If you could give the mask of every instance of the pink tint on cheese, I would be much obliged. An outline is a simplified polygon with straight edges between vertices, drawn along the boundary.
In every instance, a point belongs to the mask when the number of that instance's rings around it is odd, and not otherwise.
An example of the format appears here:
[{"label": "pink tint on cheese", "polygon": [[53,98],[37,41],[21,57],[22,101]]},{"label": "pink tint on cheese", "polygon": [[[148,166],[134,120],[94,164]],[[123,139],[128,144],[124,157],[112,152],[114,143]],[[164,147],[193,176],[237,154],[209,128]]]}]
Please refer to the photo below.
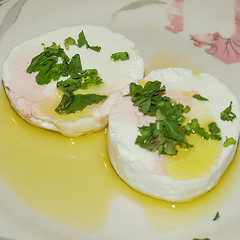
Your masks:
[{"label": "pink tint on cheese", "polygon": [[154,123],[156,118],[153,116],[145,115],[142,113],[138,111],[137,112],[136,110],[135,115],[137,119],[137,126],[140,127],[145,125],[149,125],[150,123]]},{"label": "pink tint on cheese", "polygon": [[[155,117],[146,115],[143,115],[143,113],[139,112],[137,106],[133,106],[133,104],[130,97],[123,94],[123,95],[120,100],[115,103],[114,108],[117,109],[118,115],[117,120],[122,123],[126,123],[130,125],[134,128],[137,127],[148,126],[150,123],[154,123],[156,119]],[[162,164],[162,156],[159,156],[157,152],[152,152],[151,154],[151,158],[152,158],[154,162],[153,166],[151,170],[152,174],[160,175],[161,176],[166,174],[164,171]],[[123,113],[125,114],[120,114]]]},{"label": "pink tint on cheese", "polygon": [[[138,127],[147,126],[151,123],[154,123],[156,119],[155,116],[144,115],[143,113],[139,112],[138,108],[137,106],[133,106],[133,104],[130,97],[128,96],[123,96],[127,93],[124,93],[121,99],[116,103],[114,107],[116,108],[119,114],[117,120],[122,123],[127,123],[134,127]],[[167,96],[174,99],[179,103],[183,104],[185,106],[189,105],[188,106],[192,107],[193,105],[193,101],[192,96],[196,93],[193,91],[183,91],[171,88],[166,91],[166,96]],[[163,155],[159,155],[158,152],[152,152],[151,154],[153,161],[153,166],[151,170],[152,174],[161,176],[166,175],[162,165],[163,157]],[[125,113],[123,114],[120,113]]]},{"label": "pink tint on cheese", "polygon": [[[14,92],[16,96],[20,97],[33,102],[37,102],[42,100],[45,98],[45,94],[42,94],[46,86],[47,85],[38,85],[36,82],[35,78],[36,74],[34,73],[30,74],[26,72],[27,67],[30,65],[32,58],[39,54],[42,50],[41,46],[35,45],[28,45],[26,46],[21,48],[21,50],[17,50],[16,54],[13,56],[15,57],[10,60],[9,67],[9,72],[10,76],[7,82],[9,89]],[[18,80],[15,79],[20,79]]]},{"label": "pink tint on cheese", "polygon": [[163,168],[162,163],[163,159],[163,155],[159,155],[158,152],[153,152],[153,156],[154,164],[151,170],[151,172],[152,174],[161,176],[166,175],[166,174]]},{"label": "pink tint on cheese", "polygon": [[[146,115],[143,115],[143,113],[139,112],[137,106],[133,106],[133,102],[132,104],[131,99],[129,96],[123,96],[120,101],[115,104],[115,108],[117,108],[119,113],[119,116],[118,121],[128,123],[131,125],[135,126],[140,127],[144,125],[148,125],[151,123],[155,122],[155,117],[150,116]],[[121,112],[123,112],[126,114],[121,114]]]},{"label": "pink tint on cheese", "polygon": [[[178,102],[176,103],[180,103],[187,107],[187,104],[190,108],[193,107],[193,101],[192,96],[196,93],[193,91],[182,91],[171,88],[166,90],[166,96],[172,98]],[[154,164],[152,170],[151,168],[151,173],[157,175],[161,176],[166,175],[166,174],[163,168],[162,163],[164,157],[163,155],[159,155],[158,152],[154,152],[153,154]]]},{"label": "pink tint on cheese", "polygon": [[32,58],[39,54],[42,50],[42,47],[38,45],[28,44],[27,46],[21,47],[21,50],[17,49],[13,57],[9,60],[8,67],[8,76],[4,76],[5,78],[5,87],[7,93],[10,97],[16,107],[23,110],[30,118],[33,113],[34,109],[37,109],[37,104],[43,102],[48,101],[49,97],[45,93],[46,85],[38,85],[35,80],[36,74],[34,73],[30,74],[26,72],[27,67],[30,65]]},{"label": "pink tint on cheese", "polygon": [[175,100],[176,100],[177,103],[180,103],[184,105],[185,106],[193,107],[191,106],[193,106],[192,96],[196,93],[193,91],[182,91],[171,88],[166,90],[166,96],[167,96]]}]

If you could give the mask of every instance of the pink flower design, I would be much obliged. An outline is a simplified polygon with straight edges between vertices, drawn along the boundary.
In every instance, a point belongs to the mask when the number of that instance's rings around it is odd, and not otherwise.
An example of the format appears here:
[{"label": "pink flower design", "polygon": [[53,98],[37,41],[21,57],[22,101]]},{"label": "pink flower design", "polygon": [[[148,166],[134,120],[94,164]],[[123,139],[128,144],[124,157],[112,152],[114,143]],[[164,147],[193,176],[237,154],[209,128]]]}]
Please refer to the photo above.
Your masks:
[{"label": "pink flower design", "polygon": [[167,13],[168,15],[168,19],[170,22],[170,26],[166,26],[165,28],[170,31],[174,33],[179,33],[177,32],[183,31],[184,26],[183,9],[183,4],[184,0],[175,0],[171,7],[175,8],[178,11],[179,15],[174,14],[173,15],[169,9]]},{"label": "pink flower design", "polygon": [[239,62],[240,62],[240,0],[235,0],[235,30],[233,34],[230,38],[224,38],[217,32],[216,32],[212,34],[208,34],[190,35],[192,40],[194,41],[194,46],[198,47],[209,46],[211,47],[205,50],[207,53],[220,60],[228,64]]}]

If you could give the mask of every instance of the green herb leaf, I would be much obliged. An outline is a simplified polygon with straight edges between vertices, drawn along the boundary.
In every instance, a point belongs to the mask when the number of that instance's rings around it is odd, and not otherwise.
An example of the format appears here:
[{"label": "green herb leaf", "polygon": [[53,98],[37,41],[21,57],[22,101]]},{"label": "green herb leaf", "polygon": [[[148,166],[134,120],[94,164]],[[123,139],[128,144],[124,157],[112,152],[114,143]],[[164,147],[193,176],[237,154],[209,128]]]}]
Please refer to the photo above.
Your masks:
[{"label": "green herb leaf", "polygon": [[115,60],[113,61],[117,61],[121,60],[122,61],[129,60],[129,56],[128,52],[117,52],[111,55],[111,59]]},{"label": "green herb leaf", "polygon": [[83,47],[81,46],[87,45],[87,41],[85,37],[85,35],[83,31],[82,30],[79,34],[78,39],[78,47]]},{"label": "green herb leaf", "polygon": [[158,151],[159,154],[163,154],[174,155],[177,153],[176,147],[178,144],[181,148],[182,147],[188,148],[193,146],[189,144],[188,144],[185,137],[181,127],[176,119],[170,119],[166,120],[163,120],[157,121],[154,123],[152,123],[148,126],[144,126],[139,128],[141,135],[138,136],[135,142],[137,144],[141,147],[151,151]]},{"label": "green herb leaf", "polygon": [[188,113],[191,109],[188,105],[183,109],[184,113]]},{"label": "green herb leaf", "polygon": [[208,125],[208,126],[210,134],[210,138],[216,140],[221,140],[220,129],[215,122],[213,122]]},{"label": "green herb leaf", "polygon": [[61,89],[65,94],[73,93],[73,92],[81,87],[81,81],[78,79],[69,78],[66,80],[57,82],[57,88]]},{"label": "green herb leaf", "polygon": [[69,50],[69,45],[73,45],[77,46],[77,44],[75,40],[71,37],[69,37],[64,40],[64,44],[66,49]]},{"label": "green herb leaf", "polygon": [[99,85],[103,83],[102,79],[99,77],[98,72],[96,69],[85,69],[87,70],[82,70],[77,74],[74,75],[74,76],[67,79],[63,81],[59,81],[57,84],[57,88],[61,89],[63,92],[67,94],[72,93],[76,90],[79,89],[85,89],[89,87],[91,85]]},{"label": "green herb leaf", "polygon": [[99,52],[100,52],[101,48],[100,46],[89,46],[88,44],[86,45],[87,47],[88,48],[94,51]]},{"label": "green herb leaf", "polygon": [[86,45],[86,47],[97,52],[100,52],[101,48],[102,47],[96,46],[91,46],[89,45],[87,40],[86,39],[85,35],[83,31],[81,31],[79,35],[78,42],[77,40],[78,44],[78,47],[82,47],[82,46]]},{"label": "green herb leaf", "polygon": [[231,101],[229,106],[223,111],[221,112],[220,117],[223,121],[232,121],[236,118],[236,114],[232,112],[232,101]]},{"label": "green herb leaf", "polygon": [[210,238],[201,238],[203,239],[197,238],[192,239],[195,240],[210,240]]},{"label": "green herb leaf", "polygon": [[234,138],[232,137],[228,138],[227,136],[226,139],[224,143],[223,144],[224,147],[228,147],[228,146],[236,144],[236,142]]},{"label": "green herb leaf", "polygon": [[[179,104],[174,100],[166,96],[161,96],[165,91],[165,86],[162,86],[161,82],[157,81],[149,81],[143,87],[134,83],[130,83],[130,92],[128,96],[130,96],[134,106],[138,106],[140,113],[156,116],[156,122],[152,123],[148,126],[144,126],[139,129],[141,135],[138,136],[135,143],[141,147],[147,149],[151,151],[157,151],[161,154],[175,155],[177,153],[176,146],[178,145],[181,147],[186,148],[193,147],[187,141],[185,137],[184,130],[181,125],[184,119],[183,113],[185,108],[182,104]],[[186,108],[186,112],[191,109]]]},{"label": "green herb leaf", "polygon": [[74,113],[78,111],[82,111],[83,109],[89,105],[100,103],[102,101],[108,97],[104,95],[90,94],[84,94],[86,95],[80,94],[75,94],[77,95],[69,94],[71,95],[64,94],[60,103],[55,110],[57,113],[62,114],[67,114]]},{"label": "green herb leaf", "polygon": [[208,99],[204,97],[199,94],[195,94],[194,96],[193,94],[193,98],[194,98],[200,101],[210,101]]},{"label": "green herb leaf", "polygon": [[218,211],[213,219],[213,221],[216,221],[219,217],[220,219],[220,215]]},{"label": "green herb leaf", "polygon": [[86,69],[82,71],[81,70],[81,75],[80,75],[82,80],[81,89],[85,89],[89,87],[89,85],[99,85],[103,83],[102,79],[99,77],[98,72],[96,69]]},{"label": "green herb leaf", "polygon": [[81,61],[80,56],[79,54],[75,54],[72,58],[70,62],[69,61],[68,69],[68,73],[70,76],[74,76],[73,77],[78,75],[78,74],[82,69]]},{"label": "green herb leaf", "polygon": [[60,114],[66,113],[68,112],[66,112],[69,107],[72,103],[74,99],[74,95],[73,94],[69,95],[68,94],[64,94],[62,97],[62,100],[61,101],[55,110],[56,112]]},{"label": "green herb leaf", "polygon": [[43,52],[33,58],[30,65],[28,67],[26,71],[30,74],[34,72],[39,72],[36,77],[36,79],[37,83],[41,85],[50,83],[51,80],[57,80],[60,78],[61,74],[62,68],[60,64],[57,64],[59,58],[61,58],[64,63],[68,62],[69,60],[68,56],[65,53],[63,49],[54,42],[53,42],[51,46],[47,47],[45,47]]},{"label": "green herb leaf", "polygon": [[62,76],[68,76],[68,62],[64,60],[60,65],[62,65],[60,67],[60,71]]},{"label": "green herb leaf", "polygon": [[150,81],[146,83],[144,87],[135,83],[130,83],[130,91],[129,96],[131,96],[131,99],[134,104],[134,106],[138,106],[139,107],[139,111],[143,113],[144,114],[155,115],[156,113],[156,106],[157,102],[155,98],[159,95],[165,92],[165,86],[161,86],[161,82],[157,81],[153,81],[153,82]]},{"label": "green herb leaf", "polygon": [[198,120],[199,119],[193,118],[195,119],[192,119],[190,123],[188,123],[184,126],[185,134],[188,135],[195,133],[199,135],[203,138],[207,140],[209,139],[209,135],[207,131],[204,128],[200,127]]},{"label": "green herb leaf", "polygon": [[48,62],[45,66],[44,65],[36,76],[36,82],[40,85],[47,84],[51,82],[51,80],[58,80],[60,78],[61,74],[61,66],[60,64],[56,64],[51,62]]}]

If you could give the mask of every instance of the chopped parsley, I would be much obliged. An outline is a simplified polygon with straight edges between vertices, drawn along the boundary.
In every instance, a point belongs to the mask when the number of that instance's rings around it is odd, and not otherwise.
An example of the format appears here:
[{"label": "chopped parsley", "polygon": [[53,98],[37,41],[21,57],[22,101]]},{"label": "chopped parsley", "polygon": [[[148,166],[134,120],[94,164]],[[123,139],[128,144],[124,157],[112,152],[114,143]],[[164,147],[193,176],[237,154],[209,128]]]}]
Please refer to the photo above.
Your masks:
[{"label": "chopped parsley", "polygon": [[137,145],[150,151],[158,151],[159,155],[160,154],[176,155],[177,151],[176,148],[177,143],[180,147],[188,148],[192,146],[193,145],[188,144],[180,125],[178,124],[176,119],[170,119],[166,120],[158,120],[154,123],[152,123],[148,126],[143,126],[139,128],[141,135],[142,136],[138,136],[135,142]]},{"label": "chopped parsley", "polygon": [[236,140],[232,137],[228,138],[227,136],[226,139],[224,143],[223,144],[224,147],[228,147],[228,146],[236,144]]},{"label": "chopped parsley", "polygon": [[193,98],[194,98],[200,101],[210,101],[208,99],[204,97],[199,94],[195,94],[194,96],[193,94]]},{"label": "chopped parsley", "polygon": [[188,113],[191,109],[188,105],[184,108],[183,112],[184,110],[184,113]]},{"label": "chopped parsley", "polygon": [[73,45],[78,46],[75,40],[76,39],[71,38],[73,37],[69,37],[64,40],[64,44],[66,49],[69,50],[69,45]]},{"label": "chopped parsley", "polygon": [[83,31],[81,31],[78,36],[78,37],[77,41],[71,37],[69,37],[64,40],[64,44],[66,49],[69,50],[69,45],[74,45],[79,47],[80,48],[85,45],[86,45],[87,50],[88,48],[94,51],[99,52],[100,52],[101,48],[100,46],[90,46],[87,40],[86,39],[85,35]]},{"label": "chopped parsley", "polygon": [[[58,80],[62,75],[62,64],[69,62],[69,58],[61,47],[54,42],[53,42],[51,46],[47,47],[44,47],[44,51],[42,52],[38,55],[33,58],[31,62],[26,71],[30,74],[34,72],[39,72],[36,76],[36,82],[40,85],[47,84],[51,82],[53,80]],[[64,63],[58,63],[59,57],[63,62]]]},{"label": "chopped parsley", "polygon": [[103,83],[102,79],[99,77],[98,72],[96,69],[85,69],[87,70],[82,70],[77,74],[63,81],[61,81],[57,82],[57,88],[61,89],[64,93],[71,93],[78,89],[85,89],[89,87],[89,85],[99,85]]},{"label": "chopped parsley", "polygon": [[117,53],[113,53],[111,56],[111,59],[113,59],[113,61],[117,61],[121,60],[122,61],[129,60],[129,56],[128,52],[115,52]]},{"label": "chopped parsley", "polygon": [[223,111],[221,112],[220,117],[223,121],[232,121],[236,118],[236,114],[232,112],[232,101],[231,101],[229,106]]},{"label": "chopped parsley", "polygon": [[99,85],[103,83],[102,79],[99,77],[98,72],[96,69],[85,69],[87,70],[82,70],[80,73],[80,77],[82,82],[81,89],[85,89],[90,85]]},{"label": "chopped parsley", "polygon": [[80,56],[79,54],[75,54],[72,58],[67,67],[68,73],[68,75],[73,76],[77,75],[82,69],[82,66]]},{"label": "chopped parsley", "polygon": [[190,111],[190,107],[188,106],[184,107],[182,104],[178,103],[173,99],[164,95],[166,88],[160,81],[148,81],[143,87],[135,83],[131,83],[129,88],[130,92],[127,96],[130,96],[134,106],[138,106],[138,110],[145,115],[156,116],[156,121],[146,126],[139,127],[140,134],[137,138],[135,142],[137,145],[150,151],[158,151],[159,154],[176,155],[177,153],[177,146],[184,148],[189,148],[194,146],[187,142],[186,136],[193,134],[197,134],[206,140],[210,139],[221,140],[220,130],[216,123],[209,123],[209,132],[200,126],[198,120],[195,118],[185,125],[183,125],[185,118],[184,114]]},{"label": "chopped parsley", "polygon": [[208,126],[210,134],[210,138],[213,139],[217,140],[221,140],[220,129],[215,122],[213,122],[208,125]]},{"label": "chopped parsley", "polygon": [[81,89],[85,89],[92,85],[99,85],[103,83],[102,79],[100,78],[96,69],[87,69],[83,70],[79,54],[75,54],[69,63],[66,67],[68,73],[70,76],[67,80],[57,82],[57,86],[63,93],[62,99],[55,111],[60,114],[68,114],[83,110],[83,109],[89,105],[96,104],[104,100],[107,96],[103,95],[89,94],[74,94],[74,91]]},{"label": "chopped parsley", "polygon": [[57,113],[62,114],[68,114],[73,113],[77,111],[81,111],[82,110],[89,105],[95,104],[99,103],[105,99],[106,99],[107,96],[103,95],[89,94],[75,94],[77,95],[72,94],[66,95],[68,94],[64,94],[60,103],[55,110]]},{"label": "chopped parsley", "polygon": [[220,219],[220,215],[218,211],[213,219],[213,221],[216,221],[219,217]]},{"label": "chopped parsley", "polygon": [[90,46],[87,40],[86,39],[85,35],[83,31],[81,31],[78,37],[79,37],[77,41],[78,45],[78,47],[82,47],[82,46],[86,45],[86,48],[88,48],[97,52],[98,52],[102,49],[101,48],[100,46]]},{"label": "chopped parsley", "polygon": [[161,86],[161,82],[157,81],[151,82],[150,81],[146,83],[144,87],[135,83],[130,83],[130,90],[129,97],[130,95],[134,106],[138,106],[139,107],[139,111],[146,115],[147,114],[152,116],[156,115],[156,105],[157,103],[156,98],[160,97],[161,99],[161,94],[163,94],[166,90],[165,86]]},{"label": "chopped parsley", "polygon": [[206,140],[210,139],[209,138],[209,133],[203,128],[199,125],[198,119],[194,118],[195,119],[192,119],[190,123],[187,123],[184,127],[185,133],[186,135],[195,134],[193,133],[197,134]]},{"label": "chopped parsley", "polygon": [[151,151],[158,151],[159,154],[163,154],[174,155],[177,153],[176,146],[177,145],[184,148],[188,148],[192,146],[187,141],[184,132],[184,130],[181,125],[184,119],[183,115],[184,105],[176,103],[176,101],[166,96],[162,96],[166,89],[159,81],[149,81],[143,87],[134,83],[130,83],[130,95],[134,106],[138,106],[140,112],[153,116],[156,116],[156,122],[152,123],[148,126],[144,126],[139,128],[141,135],[137,137],[136,142],[140,147],[147,149]]},{"label": "chopped parsley", "polygon": [[210,238],[200,238],[202,239],[198,238],[194,238],[193,240],[210,240]]},{"label": "chopped parsley", "polygon": [[[57,82],[57,88],[61,90],[63,94],[61,101],[55,110],[58,114],[67,114],[72,113],[83,110],[86,106],[99,103],[108,97],[104,95],[90,94],[75,94],[74,91],[81,89],[85,89],[92,85],[99,85],[103,83],[103,82],[98,73],[97,69],[82,69],[81,59],[79,54],[76,54],[70,59],[64,51],[59,44],[58,46],[54,41],[50,47],[44,47],[43,52],[33,58],[31,62],[26,71],[30,74],[34,72],[38,72],[36,76],[36,81],[39,85],[48,84],[53,80],[55,81],[60,79],[60,77],[66,77],[68,79]],[[71,37],[66,38],[64,41],[65,48],[68,50],[70,45],[74,45],[80,47],[84,45],[88,48],[98,52],[102,49],[98,46],[90,46],[87,41],[82,30],[79,35],[77,42]]]}]

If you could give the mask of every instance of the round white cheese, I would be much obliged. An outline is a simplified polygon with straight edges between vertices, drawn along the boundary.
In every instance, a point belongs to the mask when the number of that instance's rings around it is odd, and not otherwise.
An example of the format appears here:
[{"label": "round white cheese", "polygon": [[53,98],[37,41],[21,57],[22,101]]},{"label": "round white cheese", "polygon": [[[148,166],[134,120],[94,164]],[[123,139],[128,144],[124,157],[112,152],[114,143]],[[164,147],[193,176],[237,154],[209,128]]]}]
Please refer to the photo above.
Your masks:
[{"label": "round white cheese", "polygon": [[[151,152],[135,144],[136,138],[140,133],[138,127],[146,126],[155,121],[154,117],[144,115],[138,111],[138,107],[133,105],[131,101],[131,97],[126,96],[129,92],[129,84],[124,88],[111,110],[109,116],[108,141],[108,148],[110,160],[118,175],[131,187],[143,193],[157,198],[176,202],[190,200],[212,189],[217,183],[231,162],[233,158],[237,148],[240,131],[240,107],[239,102],[235,95],[222,83],[214,77],[205,73],[196,73],[189,69],[173,68],[154,70],[143,80],[148,81],[158,80],[167,87],[166,94],[184,105],[188,105],[194,110],[191,116],[192,110],[188,113],[191,119],[195,117],[200,119],[204,119],[205,113],[197,107],[204,106],[209,112],[220,129],[222,139],[219,143],[220,148],[218,156],[205,174],[184,178],[175,177],[174,174],[169,174],[168,170],[163,163],[166,156],[160,155],[156,152]],[[232,111],[238,116],[232,121],[224,121],[220,119],[220,113],[229,106],[232,101]],[[236,140],[236,144],[227,147],[223,147],[225,139],[232,137]],[[194,93],[206,97],[210,101],[201,102],[193,97]],[[192,149],[199,147],[195,145]],[[211,142],[217,140],[207,140]],[[208,141],[201,139],[199,141]]]},{"label": "round white cheese", "polygon": [[[122,35],[104,27],[89,25],[82,25],[78,26],[67,27],[43,34],[14,48],[3,64],[3,83],[8,97],[13,107],[23,119],[34,125],[59,132],[67,136],[77,136],[98,131],[107,126],[109,110],[116,98],[121,88],[129,82],[136,81],[142,78],[144,73],[144,67],[143,60],[133,42]],[[44,85],[37,85],[35,78],[37,73],[28,74],[26,70],[33,58],[44,50],[44,47],[51,46],[53,42],[62,47],[70,59],[76,54],[80,55],[83,70],[84,69],[96,69],[104,84],[84,90],[78,90],[77,93],[93,93],[108,96],[106,100],[100,104],[94,104],[79,112],[59,115],[55,110],[61,100],[61,92],[56,87],[57,81],[52,81],[48,84]],[[79,47],[71,44],[67,50],[64,45],[64,40],[69,37],[73,38],[77,42],[78,36],[81,31],[83,31],[87,41],[90,46],[101,46],[100,52],[93,51],[85,46]],[[123,61],[113,61],[111,55],[117,52],[128,52],[129,56],[129,60]],[[61,77],[58,81],[64,80],[68,77]]]}]

